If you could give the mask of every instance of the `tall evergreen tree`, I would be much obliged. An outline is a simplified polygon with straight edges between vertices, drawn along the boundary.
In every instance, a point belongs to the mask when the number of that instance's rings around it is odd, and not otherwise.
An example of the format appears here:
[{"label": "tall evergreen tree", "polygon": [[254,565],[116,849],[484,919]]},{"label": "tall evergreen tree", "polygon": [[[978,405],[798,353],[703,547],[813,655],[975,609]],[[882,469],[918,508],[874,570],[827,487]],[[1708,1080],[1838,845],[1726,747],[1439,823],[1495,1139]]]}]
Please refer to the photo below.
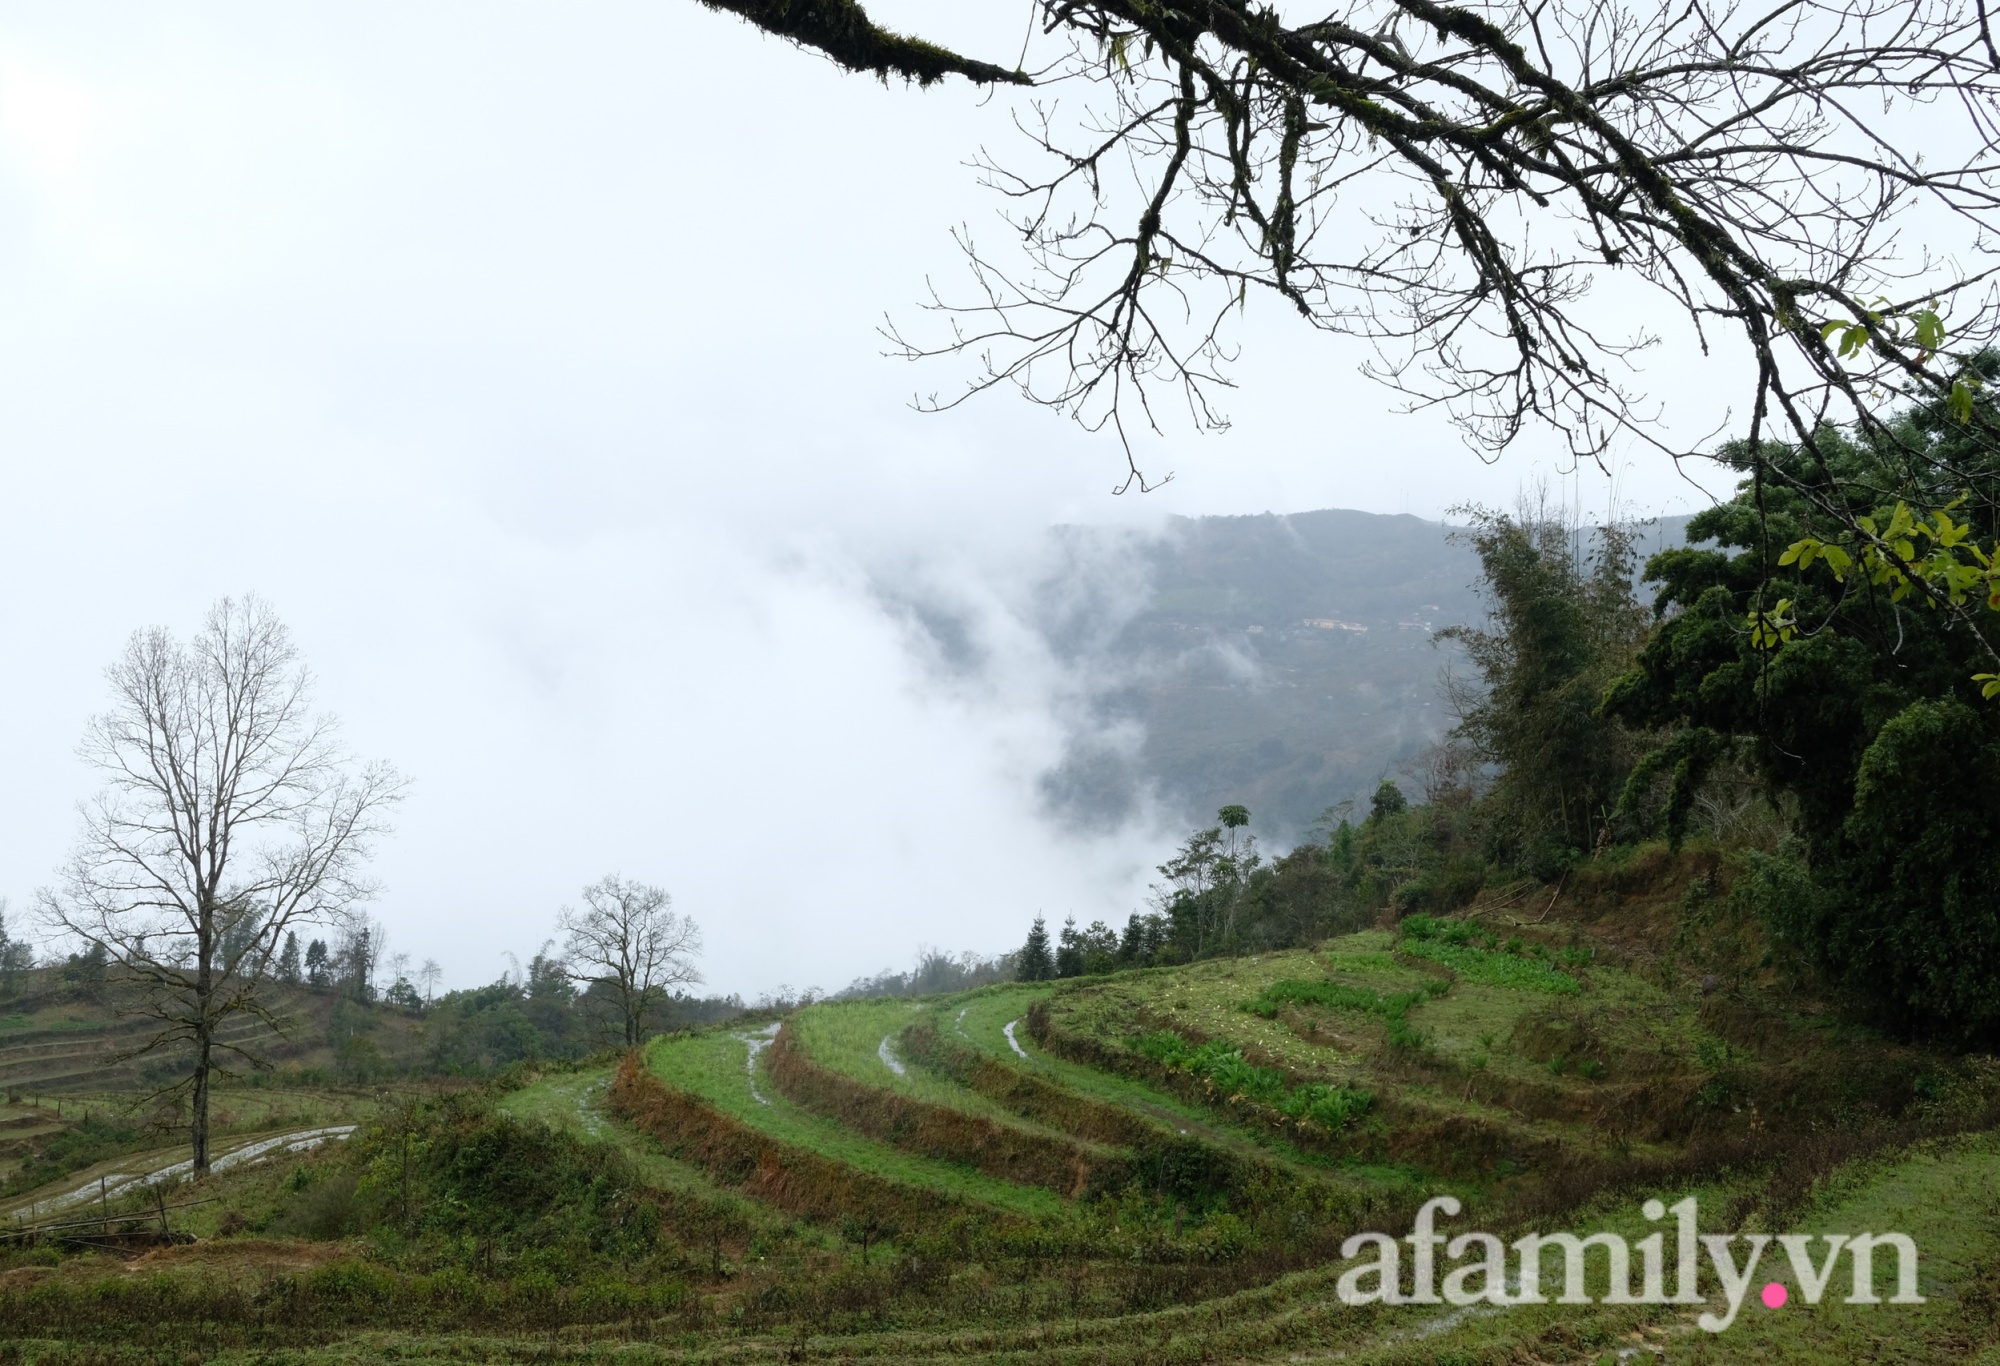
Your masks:
[{"label": "tall evergreen tree", "polygon": [[1055,958],[1055,975],[1063,978],[1081,976],[1084,971],[1084,950],[1081,934],[1072,915],[1067,918],[1059,934]]},{"label": "tall evergreen tree", "polygon": [[1044,918],[1037,914],[1021,953],[1018,972],[1018,981],[1045,981],[1056,977],[1056,965]]},{"label": "tall evergreen tree", "polygon": [[278,960],[277,971],[279,979],[288,985],[297,985],[301,979],[301,953],[296,932],[288,930]]}]

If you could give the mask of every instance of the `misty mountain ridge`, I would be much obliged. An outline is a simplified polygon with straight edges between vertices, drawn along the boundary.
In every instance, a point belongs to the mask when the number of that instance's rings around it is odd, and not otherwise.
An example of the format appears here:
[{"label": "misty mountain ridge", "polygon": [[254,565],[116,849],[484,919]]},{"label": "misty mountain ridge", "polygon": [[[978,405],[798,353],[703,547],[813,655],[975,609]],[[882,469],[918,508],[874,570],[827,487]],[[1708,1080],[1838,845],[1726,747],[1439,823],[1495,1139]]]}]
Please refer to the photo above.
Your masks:
[{"label": "misty mountain ridge", "polygon": [[[1461,528],[1412,516],[1333,509],[1289,514],[1172,518],[1155,534],[1071,524],[1049,531],[1046,564],[1018,616],[1068,678],[1064,753],[1037,781],[1050,819],[1067,828],[1097,832],[1149,817],[1181,828],[1210,821],[1224,803],[1247,805],[1259,835],[1281,848],[1303,837],[1330,806],[1367,796],[1385,776],[1406,781],[1410,763],[1455,724],[1438,685],[1445,669],[1464,669],[1461,652],[1438,636],[1446,627],[1485,621],[1477,557]],[[976,673],[991,662],[968,609],[905,593],[900,600],[948,670]],[[1686,518],[1672,518],[1643,529],[1641,557],[1681,538]]]}]

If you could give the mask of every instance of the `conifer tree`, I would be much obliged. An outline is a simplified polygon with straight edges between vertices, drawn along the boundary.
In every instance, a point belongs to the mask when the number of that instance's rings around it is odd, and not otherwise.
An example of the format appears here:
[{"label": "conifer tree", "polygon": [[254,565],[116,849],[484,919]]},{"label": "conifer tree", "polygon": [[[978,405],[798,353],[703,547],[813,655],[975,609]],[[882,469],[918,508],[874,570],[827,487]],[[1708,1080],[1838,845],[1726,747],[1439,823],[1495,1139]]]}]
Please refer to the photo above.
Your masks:
[{"label": "conifer tree", "polygon": [[1021,953],[1017,979],[1023,981],[1039,981],[1050,980],[1056,976],[1056,967],[1044,918],[1037,914]]},{"label": "conifer tree", "polygon": [[1082,936],[1071,914],[1060,931],[1055,958],[1055,976],[1063,978],[1081,976],[1084,971],[1084,950]]},{"label": "conifer tree", "polygon": [[290,986],[300,983],[302,970],[301,961],[301,953],[296,932],[288,930],[279,957],[277,968],[279,979]]}]

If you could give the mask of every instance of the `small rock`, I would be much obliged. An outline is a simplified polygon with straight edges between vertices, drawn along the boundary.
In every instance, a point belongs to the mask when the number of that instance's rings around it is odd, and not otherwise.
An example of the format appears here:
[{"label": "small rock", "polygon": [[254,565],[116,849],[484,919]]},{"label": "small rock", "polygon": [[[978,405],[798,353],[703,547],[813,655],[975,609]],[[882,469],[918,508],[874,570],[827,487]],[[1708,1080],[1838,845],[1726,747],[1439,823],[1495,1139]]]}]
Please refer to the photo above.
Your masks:
[{"label": "small rock", "polygon": [[1720,985],[1718,980],[1713,974],[1702,976],[1699,986],[1703,995],[1709,995],[1714,993]]}]

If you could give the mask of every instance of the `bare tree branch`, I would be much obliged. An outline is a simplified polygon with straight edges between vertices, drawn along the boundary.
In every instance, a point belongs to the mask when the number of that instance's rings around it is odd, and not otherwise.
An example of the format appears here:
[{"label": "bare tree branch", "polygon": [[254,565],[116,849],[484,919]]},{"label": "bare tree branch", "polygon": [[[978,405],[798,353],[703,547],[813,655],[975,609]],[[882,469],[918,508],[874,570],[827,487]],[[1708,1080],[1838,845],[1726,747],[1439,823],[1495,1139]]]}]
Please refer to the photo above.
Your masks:
[{"label": "bare tree branch", "polygon": [[631,881],[612,874],[583,889],[584,910],[562,909],[557,924],[566,937],[565,954],[573,980],[601,985],[614,997],[619,1009],[625,1045],[633,1048],[644,1041],[647,1018],[678,987],[703,981],[694,963],[702,948],[699,928],[692,918],[673,912],[669,894],[658,887]]},{"label": "bare tree branch", "polygon": [[225,1053],[256,1064],[246,1046],[222,1037],[224,1022],[246,1015],[278,1028],[265,996],[285,933],[305,923],[342,923],[375,889],[361,873],[369,849],[404,783],[385,765],[356,766],[335,743],[333,721],[310,711],[311,681],[284,626],[262,600],[218,601],[195,639],[182,644],[161,628],[135,633],[122,658],[107,671],[114,702],[90,723],[80,753],[107,776],[103,790],[80,808],[84,830],[57,886],[40,893],[50,927],[101,948],[130,1012],[156,1021],[160,1028],[137,1052],[184,1045],[190,1072],[177,1086],[191,1093],[193,1168],[208,1169],[208,1089]]},{"label": "bare tree branch", "polygon": [[[1229,329],[1253,293],[1276,298],[1311,327],[1363,339],[1373,355],[1364,368],[1414,409],[1441,409],[1487,459],[1533,428],[1556,433],[1577,461],[1602,461],[1620,440],[1678,459],[1696,452],[1666,435],[1636,366],[1676,320],[1699,346],[1742,360],[1737,425],[1752,453],[1779,439],[1814,453],[1828,423],[1894,448],[1903,439],[1882,416],[1894,400],[1951,401],[1985,439],[2000,440],[1992,406],[1966,404],[1974,358],[2000,340],[1995,248],[2000,242],[2000,65],[1985,8],[1954,0],[1768,0],[1659,6],[1607,0],[1347,0],[1311,19],[1243,0],[1036,0],[1049,56],[1018,119],[1030,156],[978,159],[1024,255],[1016,265],[960,233],[973,284],[968,296],[933,292],[939,335],[886,330],[896,353],[913,358],[969,353],[978,372],[957,398],[1008,385],[1096,430],[1159,426],[1170,394],[1198,427],[1219,428],[1235,350]],[[1759,465],[1755,477],[1786,479],[1837,520],[1851,521],[1858,491]],[[1923,312],[1945,320],[1948,346],[1907,325]]]}]

